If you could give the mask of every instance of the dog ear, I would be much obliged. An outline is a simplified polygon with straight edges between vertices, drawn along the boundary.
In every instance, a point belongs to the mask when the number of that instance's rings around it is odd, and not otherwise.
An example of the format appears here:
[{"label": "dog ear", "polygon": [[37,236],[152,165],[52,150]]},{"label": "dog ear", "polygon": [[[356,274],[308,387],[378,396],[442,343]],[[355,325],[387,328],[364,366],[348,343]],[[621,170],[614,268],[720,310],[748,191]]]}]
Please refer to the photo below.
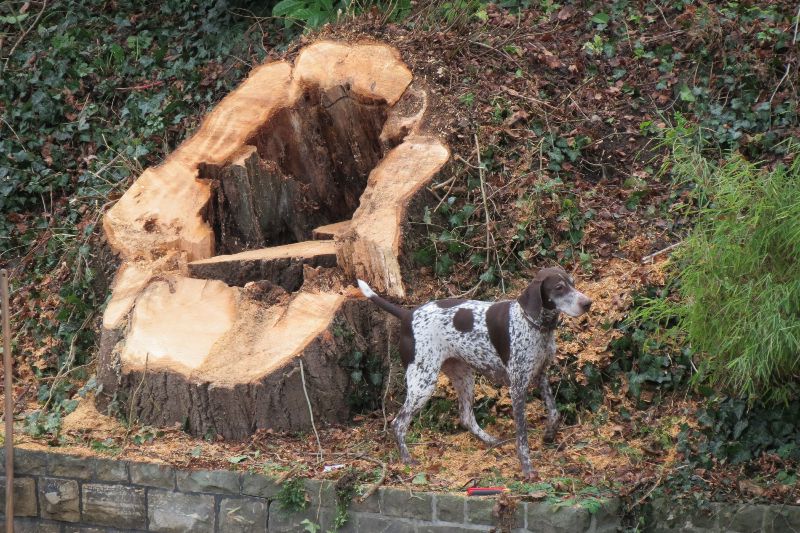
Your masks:
[{"label": "dog ear", "polygon": [[543,306],[542,293],[542,282],[543,280],[538,277],[534,279],[522,293],[517,300],[524,310],[527,315],[532,319],[536,320],[540,317]]}]

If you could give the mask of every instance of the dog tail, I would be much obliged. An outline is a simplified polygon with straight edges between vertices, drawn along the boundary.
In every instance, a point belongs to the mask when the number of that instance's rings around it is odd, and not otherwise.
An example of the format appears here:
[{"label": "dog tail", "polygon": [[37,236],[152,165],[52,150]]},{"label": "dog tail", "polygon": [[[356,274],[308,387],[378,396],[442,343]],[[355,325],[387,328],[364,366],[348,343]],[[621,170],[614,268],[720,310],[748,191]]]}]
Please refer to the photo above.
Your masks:
[{"label": "dog tail", "polygon": [[401,319],[406,317],[412,312],[388,301],[377,294],[369,287],[367,283],[360,279],[356,280],[362,293],[380,308],[389,313]]}]

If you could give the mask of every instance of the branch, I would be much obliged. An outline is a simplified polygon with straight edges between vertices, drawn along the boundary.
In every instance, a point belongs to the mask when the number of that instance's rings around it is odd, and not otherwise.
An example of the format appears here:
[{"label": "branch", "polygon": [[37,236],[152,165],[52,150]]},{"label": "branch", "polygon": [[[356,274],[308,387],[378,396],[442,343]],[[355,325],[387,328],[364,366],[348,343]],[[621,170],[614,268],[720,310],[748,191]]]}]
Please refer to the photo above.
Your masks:
[{"label": "branch", "polygon": [[14,52],[19,45],[24,39],[27,35],[36,25],[40,19],[45,9],[47,4],[47,0],[45,0],[42,5],[40,10],[33,22],[20,36],[15,43],[11,48],[5,61],[3,70],[5,71],[7,67],[9,61]]}]

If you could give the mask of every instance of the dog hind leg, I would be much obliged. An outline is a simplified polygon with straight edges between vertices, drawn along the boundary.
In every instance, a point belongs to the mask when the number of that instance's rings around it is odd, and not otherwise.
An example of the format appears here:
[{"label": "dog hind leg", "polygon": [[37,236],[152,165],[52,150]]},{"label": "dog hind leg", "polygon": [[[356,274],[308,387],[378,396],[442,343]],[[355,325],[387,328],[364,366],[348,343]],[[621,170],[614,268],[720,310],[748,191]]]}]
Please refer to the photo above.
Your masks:
[{"label": "dog hind leg", "polygon": [[485,443],[491,445],[496,445],[500,440],[486,432],[478,425],[474,415],[474,374],[472,368],[464,362],[458,359],[451,358],[446,360],[442,366],[442,371],[447,375],[456,391],[458,396],[461,426],[473,433],[476,437]]},{"label": "dog hind leg", "polygon": [[[402,461],[407,464],[414,462],[409,452],[405,439],[408,428],[414,415],[419,412],[431,397],[436,387],[440,365],[440,361],[432,361],[430,357],[421,357],[418,352],[416,360],[408,367],[406,373],[407,392],[404,404],[394,419],[392,425]],[[427,363],[424,367],[421,362]]]},{"label": "dog hind leg", "polygon": [[546,370],[543,369],[540,378],[539,389],[547,410],[547,420],[546,427],[543,439],[545,443],[550,443],[554,441],[559,425],[559,415],[555,400],[550,385]]},{"label": "dog hind leg", "polygon": [[532,467],[530,459],[530,452],[527,431],[526,408],[526,396],[528,385],[530,381],[530,370],[523,365],[515,364],[513,358],[509,369],[510,383],[509,390],[512,402],[512,408],[516,429],[516,444],[517,452],[521,465],[524,476],[530,479],[535,478],[536,473]]}]

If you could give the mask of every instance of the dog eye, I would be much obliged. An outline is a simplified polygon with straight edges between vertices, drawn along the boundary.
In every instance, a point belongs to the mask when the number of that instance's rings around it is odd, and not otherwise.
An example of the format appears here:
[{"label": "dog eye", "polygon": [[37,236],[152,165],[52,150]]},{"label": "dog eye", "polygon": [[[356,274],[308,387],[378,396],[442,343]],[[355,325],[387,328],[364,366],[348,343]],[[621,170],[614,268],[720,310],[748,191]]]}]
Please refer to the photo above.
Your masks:
[{"label": "dog eye", "polygon": [[556,286],[556,290],[563,290],[565,287],[563,283],[558,283]]}]

